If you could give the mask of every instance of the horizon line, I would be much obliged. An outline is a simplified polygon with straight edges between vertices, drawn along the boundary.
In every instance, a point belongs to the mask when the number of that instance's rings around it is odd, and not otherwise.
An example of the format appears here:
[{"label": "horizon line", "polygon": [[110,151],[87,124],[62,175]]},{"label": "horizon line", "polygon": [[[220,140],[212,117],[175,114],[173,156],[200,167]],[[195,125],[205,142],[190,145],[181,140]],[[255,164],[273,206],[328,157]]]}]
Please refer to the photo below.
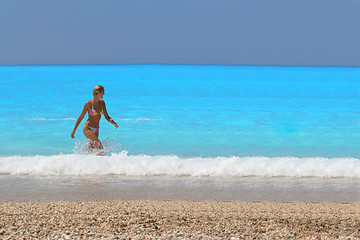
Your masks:
[{"label": "horizon line", "polygon": [[79,63],[71,64],[73,63],[67,64],[55,64],[52,63],[48,64],[0,64],[0,67],[27,67],[56,66],[122,66],[120,65],[127,66],[145,65],[172,66],[213,66],[236,67],[298,67],[329,68],[360,68],[360,66],[352,65],[348,66],[344,65],[280,65],[250,64],[197,64],[175,63],[91,63],[83,64]]}]

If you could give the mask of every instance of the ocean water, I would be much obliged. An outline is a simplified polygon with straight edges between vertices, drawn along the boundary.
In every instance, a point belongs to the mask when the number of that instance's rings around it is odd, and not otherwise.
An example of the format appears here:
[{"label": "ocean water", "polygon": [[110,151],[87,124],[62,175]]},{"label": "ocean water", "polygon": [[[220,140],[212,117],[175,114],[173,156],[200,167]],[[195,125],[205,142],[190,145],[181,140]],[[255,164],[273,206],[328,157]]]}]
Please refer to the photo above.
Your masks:
[{"label": "ocean water", "polygon": [[[266,181],[275,177],[335,179],[342,178],[358,181],[360,177],[360,68],[320,67],[194,66],[190,65],[88,65],[84,66],[0,66],[0,80],[2,92],[0,127],[0,176],[147,176],[232,178],[259,177]],[[105,87],[104,99],[109,114],[120,126],[116,129],[102,117],[100,124],[100,138],[106,149],[106,156],[97,156],[86,152],[86,140],[81,129],[88,116],[86,116],[76,132],[76,139],[71,139],[70,134],[86,101],[92,99],[92,89],[99,84]]]}]

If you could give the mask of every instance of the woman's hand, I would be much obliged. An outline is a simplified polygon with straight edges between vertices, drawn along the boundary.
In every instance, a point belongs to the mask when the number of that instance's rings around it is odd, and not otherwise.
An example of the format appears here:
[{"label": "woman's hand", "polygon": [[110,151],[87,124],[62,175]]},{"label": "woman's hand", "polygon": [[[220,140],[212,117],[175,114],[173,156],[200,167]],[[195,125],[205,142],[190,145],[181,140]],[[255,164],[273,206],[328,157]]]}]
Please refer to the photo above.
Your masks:
[{"label": "woman's hand", "polygon": [[109,118],[108,121],[113,124],[117,129],[118,127],[118,125],[112,118],[108,117]]},{"label": "woman's hand", "polygon": [[71,134],[71,138],[74,138],[75,137],[75,133],[74,130]]}]

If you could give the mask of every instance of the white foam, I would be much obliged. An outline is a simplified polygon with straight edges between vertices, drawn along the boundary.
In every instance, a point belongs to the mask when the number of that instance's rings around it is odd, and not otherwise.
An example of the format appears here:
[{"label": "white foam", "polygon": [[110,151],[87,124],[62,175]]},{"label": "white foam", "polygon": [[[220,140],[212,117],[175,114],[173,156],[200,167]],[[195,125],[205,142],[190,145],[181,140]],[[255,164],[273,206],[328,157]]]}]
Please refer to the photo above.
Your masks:
[{"label": "white foam", "polygon": [[114,120],[123,121],[134,122],[149,121],[162,121],[162,119],[158,119],[144,118],[129,119],[127,118],[118,118],[120,119],[116,119]]},{"label": "white foam", "polygon": [[184,158],[174,155],[159,156],[139,155],[129,155],[125,150],[120,153],[114,153],[108,156],[101,156],[78,154],[64,154],[49,156],[10,156],[0,157],[0,174],[41,175],[108,175],[113,174],[117,175],[140,176],[162,175],[175,176],[189,176],[240,177],[249,176],[272,177],[309,177],[338,178],[360,178],[360,160],[353,158],[306,158],[284,157],[275,158],[261,157],[224,157],[204,158],[200,157]]},{"label": "white foam", "polygon": [[[34,117],[32,118],[25,118],[25,120],[30,121],[74,121],[77,119],[75,118],[48,118],[38,117]],[[114,120],[121,121],[139,122],[144,121],[162,121],[162,119],[158,119],[144,118],[137,118],[133,119],[123,118],[119,118]]]},{"label": "white foam", "polygon": [[31,121],[71,121],[69,120],[73,121],[77,119],[75,118],[61,118],[57,119],[53,118],[44,118],[40,117],[38,118],[27,118],[24,120]]}]

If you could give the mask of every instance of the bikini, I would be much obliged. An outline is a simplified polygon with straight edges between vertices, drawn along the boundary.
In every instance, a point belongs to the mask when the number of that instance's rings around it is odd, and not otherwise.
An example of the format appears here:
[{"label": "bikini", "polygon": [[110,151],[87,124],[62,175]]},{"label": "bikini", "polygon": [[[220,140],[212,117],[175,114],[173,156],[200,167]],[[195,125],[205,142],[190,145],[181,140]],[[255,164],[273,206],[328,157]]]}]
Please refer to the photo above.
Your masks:
[{"label": "bikini", "polygon": [[[101,105],[102,109],[100,113],[97,113],[94,107],[94,105],[92,102],[92,110],[89,111],[89,115],[94,116],[95,116],[99,114],[100,114],[100,116],[104,113],[103,106],[102,107]],[[99,127],[96,128],[88,126],[86,123],[84,126],[85,129],[85,127],[89,128],[92,132],[96,134],[99,130]]]}]

